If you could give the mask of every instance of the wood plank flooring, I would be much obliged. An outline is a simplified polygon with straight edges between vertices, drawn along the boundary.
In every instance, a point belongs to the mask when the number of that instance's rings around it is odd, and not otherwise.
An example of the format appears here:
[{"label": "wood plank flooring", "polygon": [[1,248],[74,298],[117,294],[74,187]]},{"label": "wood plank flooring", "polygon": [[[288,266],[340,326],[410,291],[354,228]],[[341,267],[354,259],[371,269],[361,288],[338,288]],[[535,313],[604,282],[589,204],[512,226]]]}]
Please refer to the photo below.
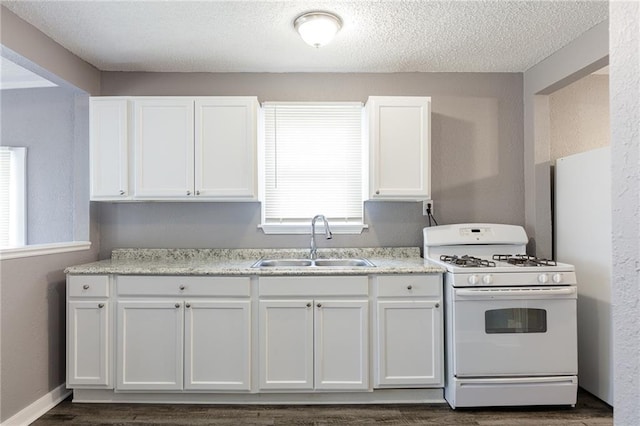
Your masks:
[{"label": "wood plank flooring", "polygon": [[62,425],[116,425],[120,426],[161,425],[304,425],[315,426],[351,424],[356,425],[466,425],[489,426],[552,426],[557,425],[608,426],[613,425],[613,411],[611,407],[588,393],[580,389],[576,407],[548,407],[469,409],[451,410],[447,404],[418,405],[414,404],[366,405],[267,405],[223,405],[135,404],[86,404],[74,403],[67,399],[34,422],[34,426]]}]

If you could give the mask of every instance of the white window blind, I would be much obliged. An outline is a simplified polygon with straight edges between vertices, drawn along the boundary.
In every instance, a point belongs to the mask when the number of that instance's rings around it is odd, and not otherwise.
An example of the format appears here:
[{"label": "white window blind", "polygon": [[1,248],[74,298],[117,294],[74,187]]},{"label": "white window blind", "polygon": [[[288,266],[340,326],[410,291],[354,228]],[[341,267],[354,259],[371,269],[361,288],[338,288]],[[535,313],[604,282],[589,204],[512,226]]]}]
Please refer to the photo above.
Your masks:
[{"label": "white window blind", "polygon": [[25,244],[25,194],[26,148],[3,147],[0,147],[0,247],[10,247],[21,246]]},{"label": "white window blind", "polygon": [[263,103],[265,125],[264,156],[263,225],[278,224],[310,223],[310,219],[317,214],[325,214],[331,226],[343,224],[362,224],[363,214],[363,158],[362,145],[363,109],[361,103],[278,103]]}]

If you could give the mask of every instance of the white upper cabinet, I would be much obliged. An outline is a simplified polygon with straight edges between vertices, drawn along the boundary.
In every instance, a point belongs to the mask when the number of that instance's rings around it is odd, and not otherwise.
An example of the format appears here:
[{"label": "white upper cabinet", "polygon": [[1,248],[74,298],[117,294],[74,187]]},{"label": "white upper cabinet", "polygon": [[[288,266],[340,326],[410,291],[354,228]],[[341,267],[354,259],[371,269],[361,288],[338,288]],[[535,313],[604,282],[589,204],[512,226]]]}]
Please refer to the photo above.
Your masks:
[{"label": "white upper cabinet", "polygon": [[145,100],[134,100],[135,182],[135,198],[163,199],[180,198],[193,195],[194,189],[194,126],[194,101],[190,98],[161,98]]},{"label": "white upper cabinet", "polygon": [[431,160],[430,97],[373,96],[368,98],[366,108],[370,146],[370,172],[369,193],[370,199],[379,200],[418,200],[431,199],[430,164]]},{"label": "white upper cabinet", "polygon": [[197,99],[195,103],[195,191],[198,196],[234,199],[255,199],[257,184],[256,150],[257,136],[257,117],[258,103],[256,97],[217,97]]},{"label": "white upper cabinet", "polygon": [[130,196],[129,192],[128,177],[129,101],[125,98],[110,98],[91,98],[90,103],[90,159],[91,179],[90,192],[91,200],[112,200],[125,199]]},{"label": "white upper cabinet", "polygon": [[91,97],[91,200],[164,200],[215,201],[257,201],[257,114],[259,105],[256,97]]}]

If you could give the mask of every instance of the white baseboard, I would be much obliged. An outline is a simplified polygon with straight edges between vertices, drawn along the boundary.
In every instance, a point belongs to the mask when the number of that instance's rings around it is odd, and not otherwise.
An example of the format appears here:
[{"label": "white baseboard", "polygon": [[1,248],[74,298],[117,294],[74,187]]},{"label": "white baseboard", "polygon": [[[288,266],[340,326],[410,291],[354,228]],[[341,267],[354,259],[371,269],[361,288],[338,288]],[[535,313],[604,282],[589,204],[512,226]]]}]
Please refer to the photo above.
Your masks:
[{"label": "white baseboard", "polygon": [[0,426],[18,426],[29,425],[65,399],[72,393],[72,390],[66,389],[66,385],[64,382],[63,384],[54,389],[13,416],[0,424]]}]

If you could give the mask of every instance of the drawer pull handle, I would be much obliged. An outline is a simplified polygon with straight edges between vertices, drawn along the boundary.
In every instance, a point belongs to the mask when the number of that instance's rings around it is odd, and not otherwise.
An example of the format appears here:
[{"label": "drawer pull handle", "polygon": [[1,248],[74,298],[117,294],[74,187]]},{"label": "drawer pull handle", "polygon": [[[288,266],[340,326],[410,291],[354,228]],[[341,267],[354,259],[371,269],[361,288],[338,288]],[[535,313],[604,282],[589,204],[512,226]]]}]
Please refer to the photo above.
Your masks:
[{"label": "drawer pull handle", "polygon": [[179,288],[181,290],[185,290],[186,286],[185,288],[185,285],[180,285]]},{"label": "drawer pull handle", "polygon": [[321,308],[322,306],[321,302],[320,304],[319,302],[317,305],[318,308]]},{"label": "drawer pull handle", "polygon": [[88,284],[84,284],[86,285],[83,285],[83,289],[85,290],[89,289],[90,286]]},{"label": "drawer pull handle", "polygon": [[186,308],[190,308],[191,307],[190,303],[186,303],[185,307],[186,305]]},{"label": "drawer pull handle", "polygon": [[407,288],[408,290],[412,290],[412,285],[408,285]]},{"label": "drawer pull handle", "polygon": [[307,307],[311,307],[312,305],[310,302],[306,304]]},{"label": "drawer pull handle", "polygon": [[104,303],[99,303],[98,306],[99,308],[103,308],[104,307]]},{"label": "drawer pull handle", "polygon": [[175,306],[175,308],[179,308],[180,307],[180,303],[176,303]]},{"label": "drawer pull handle", "polygon": [[439,308],[440,304],[438,303],[436,303],[435,306],[435,308]]}]

